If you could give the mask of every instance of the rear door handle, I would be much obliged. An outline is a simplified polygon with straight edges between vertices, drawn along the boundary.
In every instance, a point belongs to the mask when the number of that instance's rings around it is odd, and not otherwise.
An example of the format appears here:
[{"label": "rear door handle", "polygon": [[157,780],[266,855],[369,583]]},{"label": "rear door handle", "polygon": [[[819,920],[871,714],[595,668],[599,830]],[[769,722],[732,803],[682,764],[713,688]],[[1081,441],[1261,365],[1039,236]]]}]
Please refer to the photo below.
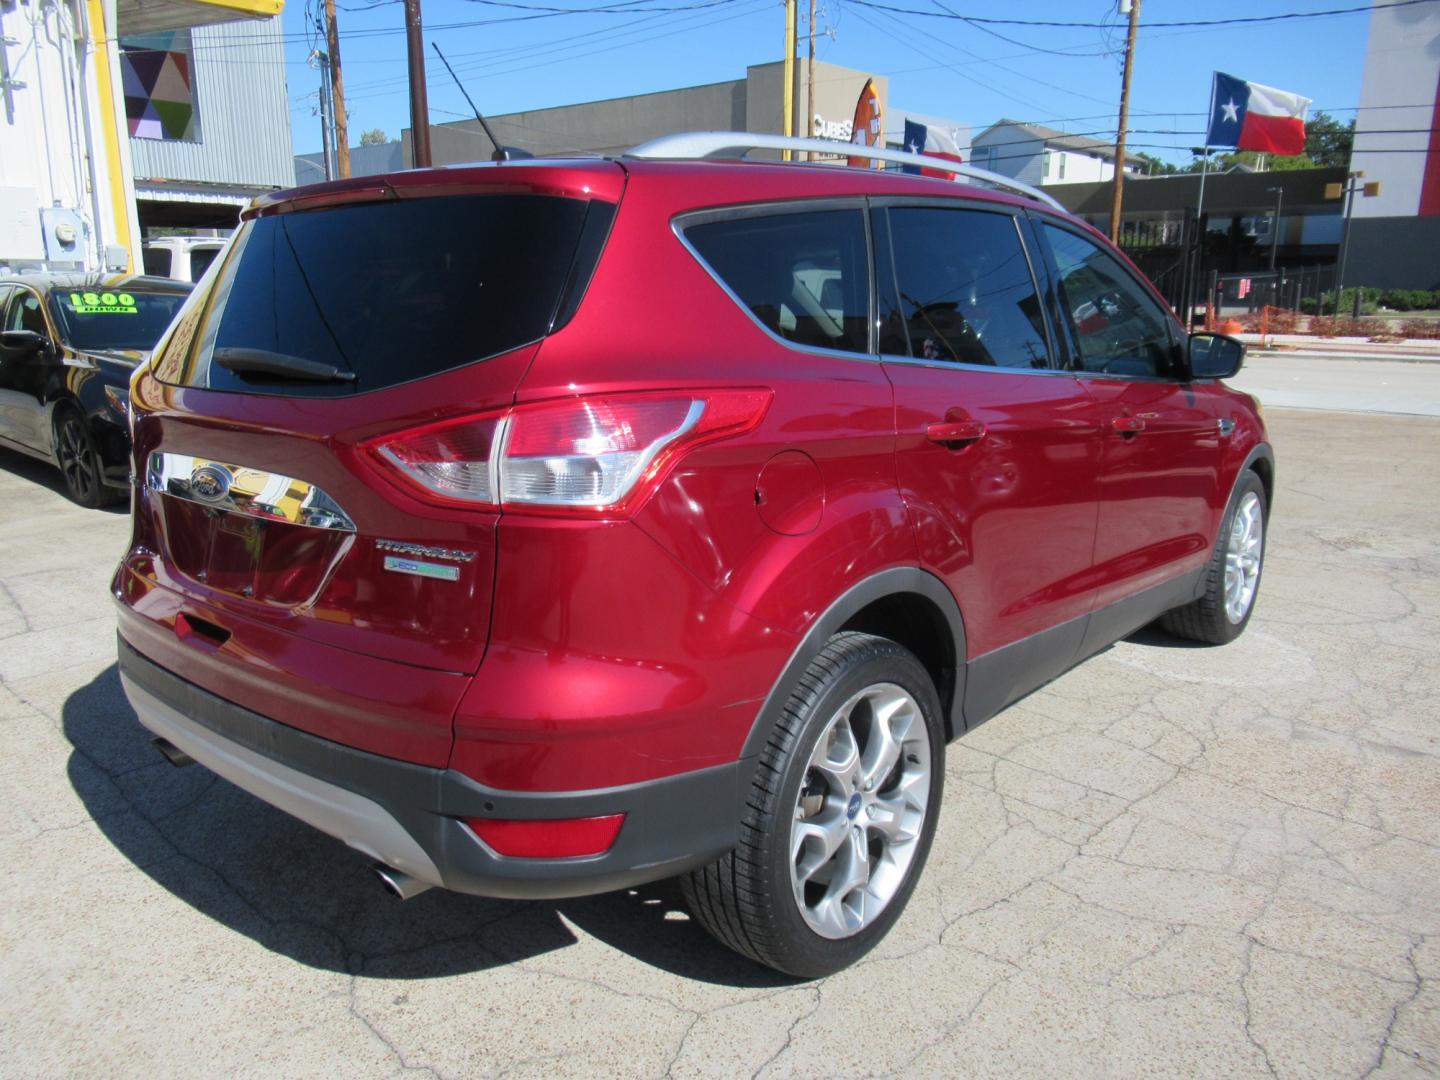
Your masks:
[{"label": "rear door handle", "polygon": [[1110,430],[1123,436],[1133,435],[1145,430],[1145,422],[1142,418],[1130,416],[1116,416],[1110,420]]},{"label": "rear door handle", "polygon": [[975,420],[960,420],[931,423],[926,427],[926,436],[930,441],[948,445],[973,443],[987,435],[987,428],[983,422]]}]

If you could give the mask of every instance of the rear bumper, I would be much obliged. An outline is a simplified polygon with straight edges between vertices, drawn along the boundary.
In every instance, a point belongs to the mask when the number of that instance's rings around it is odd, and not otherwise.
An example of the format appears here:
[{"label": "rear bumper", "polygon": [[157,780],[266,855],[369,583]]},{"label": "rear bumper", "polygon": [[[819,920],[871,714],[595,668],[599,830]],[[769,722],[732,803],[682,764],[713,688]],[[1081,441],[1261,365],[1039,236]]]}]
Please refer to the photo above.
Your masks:
[{"label": "rear bumper", "polygon": [[[433,885],[483,896],[538,899],[588,895],[661,879],[708,862],[735,845],[742,808],[740,762],[626,786],[574,792],[518,792],[489,788],[454,770],[407,763],[351,748],[276,722],[200,688],[147,659],[122,638],[118,639],[121,682],[142,724],[224,778],[367,855]],[[602,816],[618,813],[627,815],[613,847],[604,854],[579,858],[538,859],[503,857],[490,850],[463,822],[463,818],[544,819]]]}]

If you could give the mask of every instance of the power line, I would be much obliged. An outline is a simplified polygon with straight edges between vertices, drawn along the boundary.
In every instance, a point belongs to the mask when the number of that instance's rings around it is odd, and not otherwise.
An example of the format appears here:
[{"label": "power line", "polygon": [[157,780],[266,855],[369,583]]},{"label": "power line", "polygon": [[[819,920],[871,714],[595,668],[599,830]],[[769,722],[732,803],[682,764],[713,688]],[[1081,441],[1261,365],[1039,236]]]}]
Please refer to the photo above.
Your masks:
[{"label": "power line", "polygon": [[[946,18],[976,24],[1071,29],[1108,29],[1112,24],[1097,22],[1016,19],[1008,19],[899,7],[880,3],[875,0],[848,0],[861,6],[902,14],[933,18]],[[1138,28],[1151,29],[1206,27],[1265,23],[1363,13],[1372,11],[1371,3],[1362,6],[1332,9],[1310,12],[1291,12],[1269,15],[1237,17],[1218,19],[1141,22]],[[1388,9],[1438,2],[1436,0],[1395,0],[1384,5]]]}]

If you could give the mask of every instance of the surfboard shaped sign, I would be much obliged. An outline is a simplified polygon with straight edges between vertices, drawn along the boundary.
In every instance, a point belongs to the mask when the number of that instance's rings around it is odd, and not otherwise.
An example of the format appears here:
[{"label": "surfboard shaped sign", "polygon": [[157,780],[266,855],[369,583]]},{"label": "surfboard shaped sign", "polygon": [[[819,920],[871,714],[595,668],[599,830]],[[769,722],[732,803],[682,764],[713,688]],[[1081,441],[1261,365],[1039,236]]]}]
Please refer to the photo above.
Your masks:
[{"label": "surfboard shaped sign", "polygon": [[[850,141],[854,144],[871,147],[884,147],[883,123],[883,108],[873,79],[867,79],[857,102]],[[864,157],[849,156],[849,166],[883,168],[881,161]]]}]

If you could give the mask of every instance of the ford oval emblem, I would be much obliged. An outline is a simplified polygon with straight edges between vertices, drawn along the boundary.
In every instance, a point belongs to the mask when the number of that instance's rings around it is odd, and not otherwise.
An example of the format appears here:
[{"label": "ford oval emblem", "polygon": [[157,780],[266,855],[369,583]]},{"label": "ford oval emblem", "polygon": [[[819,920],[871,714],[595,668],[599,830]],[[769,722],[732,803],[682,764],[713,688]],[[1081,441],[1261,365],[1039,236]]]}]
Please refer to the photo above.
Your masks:
[{"label": "ford oval emblem", "polygon": [[230,472],[222,466],[212,463],[196,468],[192,473],[190,480],[190,492],[197,498],[207,502],[216,503],[223,501],[228,495],[233,478]]}]

